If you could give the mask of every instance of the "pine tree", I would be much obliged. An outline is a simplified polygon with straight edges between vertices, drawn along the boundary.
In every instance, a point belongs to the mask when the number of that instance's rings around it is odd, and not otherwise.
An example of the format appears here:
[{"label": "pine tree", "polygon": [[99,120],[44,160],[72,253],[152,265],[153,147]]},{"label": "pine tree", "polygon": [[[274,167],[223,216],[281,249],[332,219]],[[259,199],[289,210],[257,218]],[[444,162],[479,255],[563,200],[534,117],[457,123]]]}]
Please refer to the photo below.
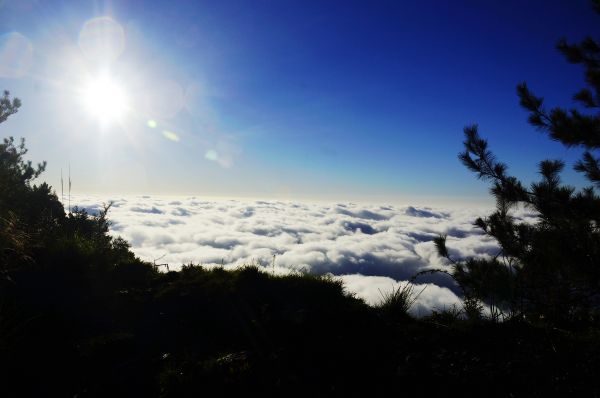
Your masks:
[{"label": "pine tree", "polygon": [[[530,319],[543,319],[553,322],[589,321],[598,317],[600,306],[600,197],[596,194],[600,186],[600,44],[589,36],[579,44],[569,44],[564,38],[556,45],[570,63],[584,65],[587,87],[575,94],[573,99],[585,109],[545,108],[543,98],[534,95],[524,82],[516,87],[520,103],[529,113],[529,123],[565,146],[584,148],[583,156],[574,166],[575,170],[584,174],[591,185],[579,191],[561,183],[560,174],[566,165],[560,160],[544,160],[539,163],[540,180],[527,187],[517,178],[509,174],[507,165],[497,160],[488,147],[488,142],[480,136],[476,124],[465,128],[464,151],[458,155],[463,164],[480,178],[492,183],[491,192],[497,203],[495,212],[487,217],[476,220],[475,224],[499,243],[501,251],[494,259],[470,259],[455,262],[448,254],[443,235],[435,241],[439,254],[451,260],[453,276],[463,290],[467,305],[476,306],[483,302],[490,306],[494,317],[518,316]],[[537,214],[537,221],[533,224],[518,222],[510,213],[519,204],[531,209]],[[592,0],[593,9],[600,14],[600,0]]]}]

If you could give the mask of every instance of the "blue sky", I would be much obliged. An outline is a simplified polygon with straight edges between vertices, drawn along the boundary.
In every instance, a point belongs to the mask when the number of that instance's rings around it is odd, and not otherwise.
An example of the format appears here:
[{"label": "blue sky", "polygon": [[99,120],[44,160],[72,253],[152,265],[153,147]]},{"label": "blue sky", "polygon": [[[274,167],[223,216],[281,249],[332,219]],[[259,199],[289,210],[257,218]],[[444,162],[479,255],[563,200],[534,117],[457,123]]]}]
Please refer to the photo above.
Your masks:
[{"label": "blue sky", "polygon": [[[84,193],[186,194],[294,199],[302,198],[344,200],[461,200],[487,198],[487,185],[475,179],[457,160],[464,126],[476,122],[500,159],[508,163],[511,171],[528,183],[534,179],[537,161],[547,158],[563,158],[572,164],[579,151],[566,149],[531,128],[515,94],[515,84],[524,81],[550,105],[569,106],[572,94],[584,84],[581,68],[569,65],[553,47],[561,36],[576,42],[586,35],[598,36],[600,24],[586,1],[380,1],[376,2],[328,1],[128,1],[7,1],[0,6],[0,86],[23,100],[23,109],[0,127],[0,134],[26,137],[31,159],[49,161],[45,179],[60,190],[60,170],[71,164],[74,190]],[[102,75],[127,98],[126,110],[114,118],[100,118],[89,109],[90,85]],[[584,181],[569,169],[563,178],[579,186]]]}]

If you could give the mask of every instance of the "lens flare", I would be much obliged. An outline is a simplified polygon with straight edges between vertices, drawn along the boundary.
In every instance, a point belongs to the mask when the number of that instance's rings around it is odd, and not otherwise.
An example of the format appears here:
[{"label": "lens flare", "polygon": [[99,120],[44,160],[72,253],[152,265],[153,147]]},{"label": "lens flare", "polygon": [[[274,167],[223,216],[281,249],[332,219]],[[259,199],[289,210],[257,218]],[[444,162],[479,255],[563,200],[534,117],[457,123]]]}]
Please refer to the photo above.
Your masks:
[{"label": "lens flare", "polygon": [[90,20],[85,23],[79,35],[79,45],[81,50],[89,61],[106,63],[116,60],[123,52],[125,48],[125,32],[122,26],[112,18],[104,16],[95,18]]},{"label": "lens flare", "polygon": [[207,160],[216,161],[219,159],[218,153],[215,150],[211,149],[209,150],[207,150],[205,154],[205,157]]},{"label": "lens flare", "polygon": [[166,130],[164,131],[163,132],[163,136],[168,139],[175,142],[179,142],[180,140],[179,136],[175,133],[171,131]]},{"label": "lens flare", "polygon": [[27,74],[33,62],[33,46],[28,38],[17,32],[12,32],[0,36],[0,78],[20,78]]}]

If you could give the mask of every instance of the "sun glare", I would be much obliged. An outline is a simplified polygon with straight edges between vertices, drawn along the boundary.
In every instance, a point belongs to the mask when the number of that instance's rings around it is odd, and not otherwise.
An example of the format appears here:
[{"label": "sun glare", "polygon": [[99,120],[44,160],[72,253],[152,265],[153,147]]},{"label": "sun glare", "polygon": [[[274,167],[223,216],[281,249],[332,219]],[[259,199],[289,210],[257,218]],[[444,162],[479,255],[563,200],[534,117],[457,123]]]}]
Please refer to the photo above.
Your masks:
[{"label": "sun glare", "polygon": [[128,109],[128,101],[127,96],[123,88],[108,76],[101,76],[88,81],[83,90],[83,97],[87,111],[96,119],[103,124],[114,122],[121,118]]}]

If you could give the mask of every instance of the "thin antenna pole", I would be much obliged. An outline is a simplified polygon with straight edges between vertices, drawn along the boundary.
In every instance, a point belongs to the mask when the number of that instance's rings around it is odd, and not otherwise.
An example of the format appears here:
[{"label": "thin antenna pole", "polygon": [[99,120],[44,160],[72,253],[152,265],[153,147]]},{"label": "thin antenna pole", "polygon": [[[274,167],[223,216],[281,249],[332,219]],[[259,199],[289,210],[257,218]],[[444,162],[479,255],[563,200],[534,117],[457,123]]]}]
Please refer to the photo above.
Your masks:
[{"label": "thin antenna pole", "polygon": [[64,188],[63,175],[63,171],[61,167],[61,202],[63,205],[64,207]]},{"label": "thin antenna pole", "polygon": [[69,164],[69,176],[68,185],[68,189],[69,213],[71,213],[71,171],[70,162]]}]

